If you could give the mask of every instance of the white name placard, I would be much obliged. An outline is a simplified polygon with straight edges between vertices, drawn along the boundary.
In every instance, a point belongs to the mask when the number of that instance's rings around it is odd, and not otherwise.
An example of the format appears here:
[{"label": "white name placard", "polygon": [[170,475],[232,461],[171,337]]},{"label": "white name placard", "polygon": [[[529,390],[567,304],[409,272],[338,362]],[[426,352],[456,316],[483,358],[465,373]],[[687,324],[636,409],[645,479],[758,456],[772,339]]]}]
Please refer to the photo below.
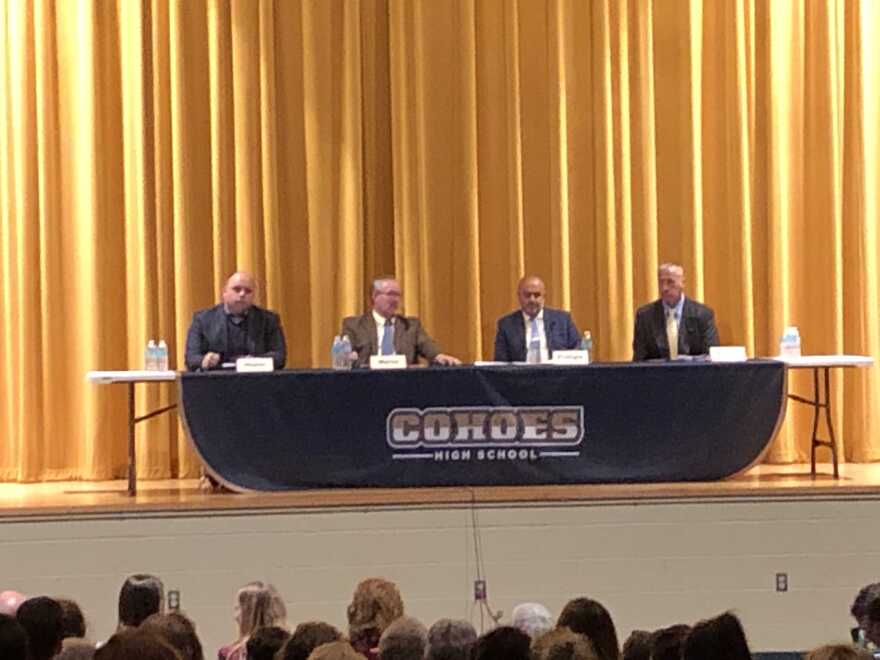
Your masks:
[{"label": "white name placard", "polygon": [[742,362],[748,360],[746,350],[744,346],[712,346],[709,355],[711,361],[716,362]]},{"label": "white name placard", "polygon": [[370,369],[403,369],[407,368],[406,356],[402,354],[393,354],[391,355],[374,355],[370,356]]},{"label": "white name placard", "polygon": [[584,365],[589,364],[589,351],[583,350],[557,350],[552,353],[551,363],[563,365]]},{"label": "white name placard", "polygon": [[274,371],[274,362],[272,357],[244,357],[236,359],[236,372],[270,372]]}]

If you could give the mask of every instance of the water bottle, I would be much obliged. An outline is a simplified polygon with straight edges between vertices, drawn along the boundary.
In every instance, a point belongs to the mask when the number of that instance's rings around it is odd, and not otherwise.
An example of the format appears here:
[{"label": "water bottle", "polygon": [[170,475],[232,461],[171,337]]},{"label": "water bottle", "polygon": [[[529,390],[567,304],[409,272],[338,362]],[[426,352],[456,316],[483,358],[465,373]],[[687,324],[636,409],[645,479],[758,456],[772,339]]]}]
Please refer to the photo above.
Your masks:
[{"label": "water bottle", "polygon": [[169,369],[168,347],[164,339],[160,340],[156,349],[156,357],[155,361],[157,370],[162,371],[168,371]]},{"label": "water bottle", "polygon": [[343,346],[342,339],[338,335],[333,338],[331,350],[331,365],[333,369],[338,370],[345,368],[344,361],[344,356],[342,350]]},{"label": "water bottle", "polygon": [[801,340],[797,326],[786,327],[780,342],[780,357],[797,357],[801,356]]},{"label": "water bottle", "polygon": [[584,333],[579,346],[580,350],[587,351],[587,363],[591,362],[591,355],[593,346],[593,342],[590,330],[588,330],[584,332]]},{"label": "water bottle", "polygon": [[353,359],[351,358],[352,348],[352,344],[348,335],[343,335],[341,341],[341,348],[340,346],[342,368],[347,369],[351,369],[353,365]]},{"label": "water bottle", "polygon": [[152,339],[150,339],[145,350],[144,357],[144,369],[150,371],[157,370],[156,354],[157,348],[156,342]]}]

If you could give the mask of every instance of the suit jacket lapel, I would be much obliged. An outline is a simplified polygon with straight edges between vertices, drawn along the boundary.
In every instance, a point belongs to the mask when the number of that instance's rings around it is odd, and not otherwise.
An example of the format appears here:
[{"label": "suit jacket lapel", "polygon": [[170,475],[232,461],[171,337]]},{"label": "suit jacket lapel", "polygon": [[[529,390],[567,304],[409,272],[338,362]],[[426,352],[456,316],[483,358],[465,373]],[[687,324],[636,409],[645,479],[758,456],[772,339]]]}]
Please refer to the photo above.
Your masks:
[{"label": "suit jacket lapel", "polygon": [[266,348],[262,345],[263,327],[265,319],[261,313],[256,309],[252,307],[249,313],[247,338],[248,336],[248,350],[255,355],[265,352]]},{"label": "suit jacket lapel", "polygon": [[654,314],[655,320],[654,324],[655,328],[655,340],[659,353],[667,353],[667,358],[669,355],[669,349],[668,340],[666,334],[666,327],[664,310],[662,300],[656,303]]},{"label": "suit jacket lapel", "polygon": [[526,358],[526,339],[524,322],[523,317],[521,312],[517,312],[513,319],[511,331],[511,346],[518,354],[513,357],[515,361],[524,361]]},{"label": "suit jacket lapel", "polygon": [[375,321],[371,312],[368,312],[362,316],[359,322],[362,332],[368,337],[367,346],[367,364],[369,364],[369,356],[379,354],[377,343],[377,330]]}]

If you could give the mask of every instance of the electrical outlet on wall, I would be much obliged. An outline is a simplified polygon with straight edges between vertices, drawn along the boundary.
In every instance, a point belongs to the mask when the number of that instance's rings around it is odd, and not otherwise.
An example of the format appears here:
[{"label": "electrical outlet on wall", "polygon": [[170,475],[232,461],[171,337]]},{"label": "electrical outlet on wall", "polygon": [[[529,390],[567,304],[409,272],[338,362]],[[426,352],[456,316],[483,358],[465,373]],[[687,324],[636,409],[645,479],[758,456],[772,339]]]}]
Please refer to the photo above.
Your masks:
[{"label": "electrical outlet on wall", "polygon": [[788,592],[788,573],[776,573],[776,592]]}]

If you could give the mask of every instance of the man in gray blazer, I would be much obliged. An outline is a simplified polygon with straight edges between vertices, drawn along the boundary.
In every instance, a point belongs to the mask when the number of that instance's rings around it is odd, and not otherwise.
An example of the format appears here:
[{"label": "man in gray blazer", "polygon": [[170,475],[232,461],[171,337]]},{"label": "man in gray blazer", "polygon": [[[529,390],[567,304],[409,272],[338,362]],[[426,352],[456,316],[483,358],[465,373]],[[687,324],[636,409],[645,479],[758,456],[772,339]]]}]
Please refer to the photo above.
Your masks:
[{"label": "man in gray blazer", "polygon": [[680,356],[695,356],[707,354],[710,347],[720,345],[713,312],[710,308],[684,296],[684,270],[680,264],[664,263],[658,269],[659,299],[637,309],[633,343],[633,361],[657,359],[675,359]]},{"label": "man in gray blazer", "polygon": [[286,360],[286,348],[284,334],[277,314],[254,305],[256,287],[255,278],[250,273],[237,272],[229,277],[221,293],[222,302],[215,306],[195,313],[187,335],[185,357],[187,367],[190,371],[215,369],[242,356],[259,356],[272,357],[276,369],[284,368]]},{"label": "man in gray blazer", "polygon": [[355,367],[369,366],[369,356],[385,354],[402,354],[406,356],[407,364],[416,364],[421,357],[432,363],[447,365],[461,364],[457,358],[442,353],[439,347],[427,333],[417,318],[403,316],[397,313],[402,297],[402,291],[399,282],[392,277],[383,276],[374,280],[371,293],[372,309],[363,315],[348,317],[343,320],[341,335],[348,335],[352,343],[352,349],[357,355]]}]

